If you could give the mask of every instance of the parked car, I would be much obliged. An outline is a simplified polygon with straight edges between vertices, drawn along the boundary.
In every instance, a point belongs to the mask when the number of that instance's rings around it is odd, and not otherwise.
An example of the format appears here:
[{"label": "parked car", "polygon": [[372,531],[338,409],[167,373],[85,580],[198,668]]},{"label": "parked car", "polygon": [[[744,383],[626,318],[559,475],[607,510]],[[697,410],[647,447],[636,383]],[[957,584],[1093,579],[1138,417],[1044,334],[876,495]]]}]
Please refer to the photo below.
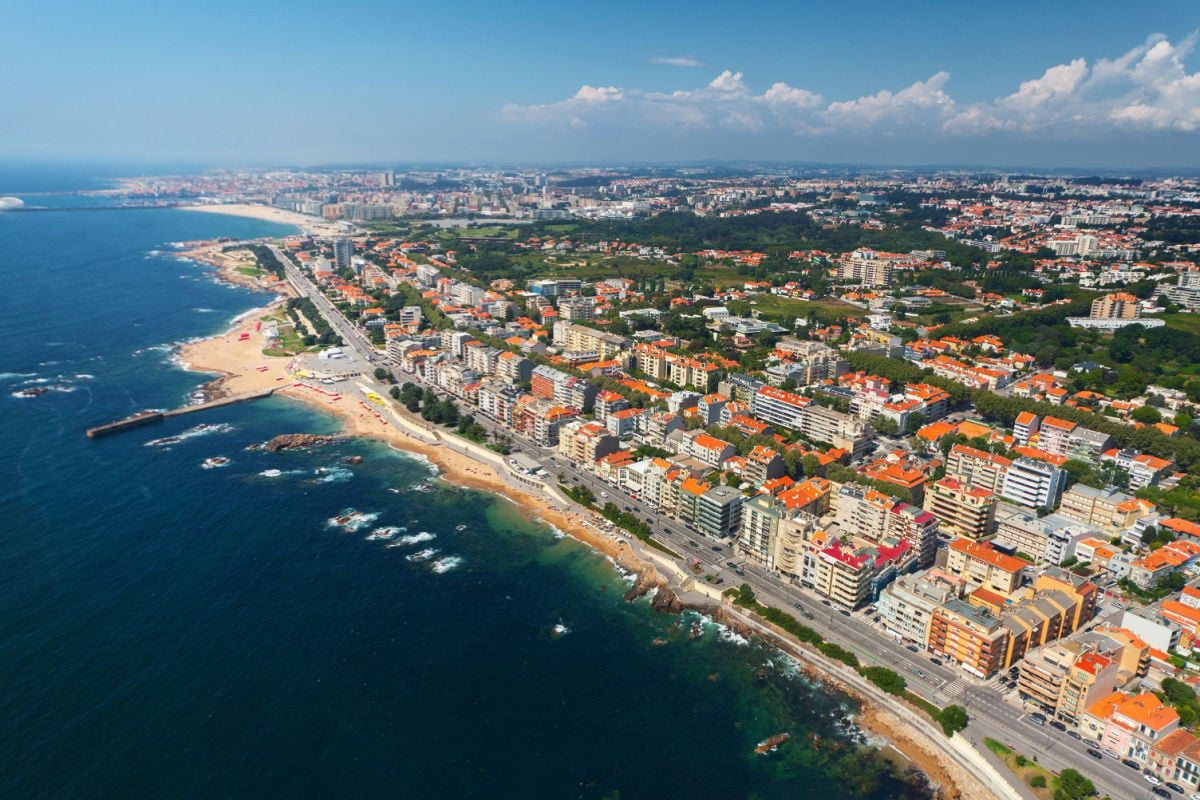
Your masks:
[{"label": "parked car", "polygon": [[1178,793],[1183,794],[1185,790],[1179,785],[1175,783],[1171,782],[1165,782],[1164,784],[1165,788]]},{"label": "parked car", "polygon": [[1072,730],[1068,730],[1067,735],[1074,739],[1081,741],[1083,737],[1076,731]]},{"label": "parked car", "polygon": [[1095,749],[1087,748],[1087,753],[1094,758],[1099,759],[1103,759],[1103,754]]},{"label": "parked car", "polygon": [[1052,720],[1048,723],[1051,727],[1061,731],[1066,732],[1067,729],[1065,724],[1057,720]]},{"label": "parked car", "polygon": [[1167,790],[1161,787],[1157,786],[1152,786],[1151,791],[1154,795],[1165,798],[1170,798],[1173,796]]},{"label": "parked car", "polygon": [[1106,748],[1103,752],[1107,755],[1115,759],[1120,759],[1119,754],[1112,750]]},{"label": "parked car", "polygon": [[1131,759],[1123,759],[1121,763],[1130,768],[1136,770],[1140,772],[1141,768],[1141,765]]},{"label": "parked car", "polygon": [[1043,714],[1039,713],[1034,713],[1030,715],[1030,720],[1036,724],[1041,725],[1046,725],[1047,719]]},{"label": "parked car", "polygon": [[905,649],[913,653],[917,653],[920,651],[919,650],[916,646],[912,645],[908,645]]},{"label": "parked car", "polygon": [[714,551],[718,552],[723,550],[723,547],[720,545],[712,545],[711,548]]},{"label": "parked car", "polygon": [[1160,778],[1153,774],[1144,772],[1143,777],[1147,782],[1154,786],[1159,786],[1162,782]]},{"label": "parked car", "polygon": [[933,665],[938,666],[942,666],[943,662],[934,656],[929,659]]}]

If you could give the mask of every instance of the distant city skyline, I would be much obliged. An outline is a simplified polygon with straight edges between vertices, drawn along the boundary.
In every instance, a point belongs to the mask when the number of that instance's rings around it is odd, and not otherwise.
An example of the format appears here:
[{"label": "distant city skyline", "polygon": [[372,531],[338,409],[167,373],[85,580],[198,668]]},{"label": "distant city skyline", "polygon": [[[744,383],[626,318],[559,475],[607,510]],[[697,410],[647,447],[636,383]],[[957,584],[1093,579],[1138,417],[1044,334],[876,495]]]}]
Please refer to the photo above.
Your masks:
[{"label": "distant city skyline", "polygon": [[53,7],[14,7],[1,38],[11,68],[0,75],[0,159],[161,160],[237,164],[325,164],[339,162],[524,162],[555,163],[729,160],[1050,168],[1200,168],[1200,80],[1196,52],[1200,15],[1194,3],[1172,0],[1145,8],[1117,2],[1009,3],[1000,8],[902,8],[869,1],[841,14],[790,5],[732,10],[714,3],[608,4],[578,8],[536,1],[511,8],[452,2],[401,8],[371,0],[339,5],[251,3],[220,9],[181,6],[148,12],[128,0],[100,6],[67,0]]}]

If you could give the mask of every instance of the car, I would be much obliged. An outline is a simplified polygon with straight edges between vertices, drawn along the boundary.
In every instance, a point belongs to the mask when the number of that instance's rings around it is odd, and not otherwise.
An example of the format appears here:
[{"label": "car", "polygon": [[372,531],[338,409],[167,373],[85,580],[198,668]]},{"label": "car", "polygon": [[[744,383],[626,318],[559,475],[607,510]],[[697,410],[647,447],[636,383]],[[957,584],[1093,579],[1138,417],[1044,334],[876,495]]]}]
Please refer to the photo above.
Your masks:
[{"label": "car", "polygon": [[1034,713],[1030,715],[1030,721],[1036,724],[1041,725],[1046,725],[1047,719],[1043,714],[1039,713]]},{"label": "car", "polygon": [[1072,730],[1068,730],[1067,735],[1074,739],[1081,741],[1083,737],[1076,731]]},{"label": "car", "polygon": [[1065,724],[1057,720],[1050,720],[1049,725],[1053,728],[1065,732],[1067,729]]},{"label": "car", "polygon": [[1141,768],[1141,765],[1131,759],[1122,759],[1121,763],[1126,766],[1132,769],[1136,770],[1140,772]]},{"label": "car", "polygon": [[931,657],[929,660],[933,665],[938,666],[942,666],[942,661],[935,657]]},{"label": "car", "polygon": [[698,543],[694,540],[689,539],[688,542],[689,545],[695,548],[699,547]]},{"label": "car", "polygon": [[912,645],[908,645],[905,649],[913,653],[917,653],[920,651],[919,650],[916,646]]},{"label": "car", "polygon": [[1090,748],[1088,748],[1086,752],[1092,757],[1098,759],[1103,759],[1103,754],[1097,750]]},{"label": "car", "polygon": [[1179,785],[1175,783],[1169,782],[1165,782],[1164,787],[1174,792],[1182,794],[1185,790]]},{"label": "car", "polygon": [[1119,759],[1120,758],[1119,754],[1111,749],[1106,748],[1103,752],[1107,755],[1115,759]]},{"label": "car", "polygon": [[609,496],[607,492],[603,491],[599,495],[603,498],[608,498]]},{"label": "car", "polygon": [[1143,778],[1149,783],[1154,786],[1158,786],[1162,783],[1161,779],[1154,775],[1150,773],[1143,773]]},{"label": "car", "polygon": [[921,669],[915,667],[911,671],[918,677],[923,678],[926,676]]},{"label": "car", "polygon": [[828,607],[832,605],[831,604],[830,601],[826,599],[822,599],[821,602],[824,605]]},{"label": "car", "polygon": [[843,609],[838,609],[838,613],[846,617],[851,617],[851,613],[847,610]]},{"label": "car", "polygon": [[739,568],[738,568],[734,570],[736,575],[740,576],[744,576],[745,574],[744,570]]},{"label": "car", "polygon": [[793,604],[795,608],[803,612],[805,609],[804,607],[801,603],[797,602],[793,603]]},{"label": "car", "polygon": [[731,569],[735,569],[737,568],[737,564],[735,562],[731,561],[727,561],[726,566]]},{"label": "car", "polygon": [[711,548],[714,552],[719,552],[723,550],[723,547],[720,545],[712,545]]},{"label": "car", "polygon": [[1151,788],[1152,795],[1153,794],[1160,797],[1169,798],[1173,797],[1168,791],[1161,787],[1155,786]]}]

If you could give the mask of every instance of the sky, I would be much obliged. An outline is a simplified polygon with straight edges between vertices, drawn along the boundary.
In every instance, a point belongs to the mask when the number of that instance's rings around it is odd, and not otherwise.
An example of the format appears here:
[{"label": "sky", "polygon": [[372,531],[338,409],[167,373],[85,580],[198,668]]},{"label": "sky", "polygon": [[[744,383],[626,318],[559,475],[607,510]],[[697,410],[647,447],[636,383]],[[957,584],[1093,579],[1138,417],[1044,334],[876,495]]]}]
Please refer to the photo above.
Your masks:
[{"label": "sky", "polygon": [[0,32],[0,159],[39,161],[69,159],[190,162],[226,166],[312,165],[335,163],[626,163],[725,160],[1055,168],[1198,168],[1200,164],[1200,6],[1198,0],[946,2],[899,3],[864,0],[731,3],[708,0],[649,2],[473,2],[208,0],[204,3],[148,3],[143,0],[7,2]]}]

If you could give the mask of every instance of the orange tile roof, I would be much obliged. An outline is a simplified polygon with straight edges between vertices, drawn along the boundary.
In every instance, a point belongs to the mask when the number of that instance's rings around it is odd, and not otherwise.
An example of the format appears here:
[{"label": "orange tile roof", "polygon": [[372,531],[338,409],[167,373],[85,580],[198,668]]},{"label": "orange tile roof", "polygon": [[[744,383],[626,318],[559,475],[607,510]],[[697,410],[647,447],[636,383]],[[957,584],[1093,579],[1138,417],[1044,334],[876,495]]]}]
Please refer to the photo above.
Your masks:
[{"label": "orange tile roof", "polygon": [[1031,564],[1022,559],[1006,555],[996,550],[990,545],[986,543],[974,542],[964,538],[959,538],[950,544],[951,549],[964,553],[967,557],[984,562],[1007,572],[1016,572]]}]

